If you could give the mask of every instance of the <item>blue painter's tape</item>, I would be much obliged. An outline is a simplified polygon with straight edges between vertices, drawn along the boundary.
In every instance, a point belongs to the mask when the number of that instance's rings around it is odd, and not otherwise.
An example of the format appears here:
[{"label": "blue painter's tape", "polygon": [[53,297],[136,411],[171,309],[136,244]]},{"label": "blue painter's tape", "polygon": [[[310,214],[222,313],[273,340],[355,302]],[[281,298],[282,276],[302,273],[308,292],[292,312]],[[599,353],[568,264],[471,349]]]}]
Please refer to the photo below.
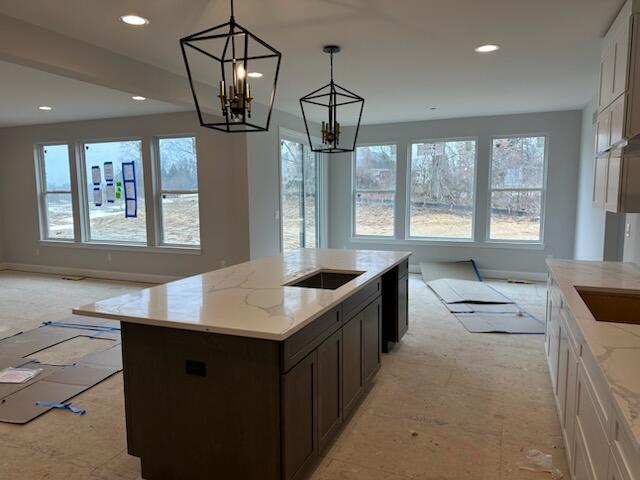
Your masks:
[{"label": "blue painter's tape", "polygon": [[86,410],[75,406],[69,402],[59,403],[55,402],[41,401],[37,401],[34,405],[46,408],[52,408],[68,410],[76,415],[81,416],[85,415]]}]

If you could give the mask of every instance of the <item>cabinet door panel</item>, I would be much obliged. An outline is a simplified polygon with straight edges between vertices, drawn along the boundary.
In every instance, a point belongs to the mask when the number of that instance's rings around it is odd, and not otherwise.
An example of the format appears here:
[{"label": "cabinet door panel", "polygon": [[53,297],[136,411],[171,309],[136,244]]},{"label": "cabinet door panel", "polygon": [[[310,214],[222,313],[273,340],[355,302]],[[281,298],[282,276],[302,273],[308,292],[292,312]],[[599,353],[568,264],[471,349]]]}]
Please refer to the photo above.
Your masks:
[{"label": "cabinet door panel", "polygon": [[398,339],[399,341],[408,329],[408,287],[409,277],[407,275],[399,279],[398,284]]},{"label": "cabinet door panel", "polygon": [[608,161],[607,176],[607,182],[605,206],[608,211],[614,212],[618,212],[620,204],[619,199],[620,199],[621,169],[621,157],[611,155]]},{"label": "cabinet door panel", "polygon": [[286,374],[282,376],[282,410],[284,477],[287,480],[302,478],[305,468],[314,461],[317,455],[317,428],[316,419],[317,375],[316,352],[312,352]]},{"label": "cabinet door panel", "polygon": [[610,132],[609,145],[614,146],[620,143],[623,139],[625,134],[624,129],[625,115],[626,95],[622,95],[610,106]]},{"label": "cabinet door panel", "polygon": [[628,59],[629,47],[630,21],[626,21],[616,36],[615,55],[615,62],[613,82],[613,91],[612,98],[614,99],[626,91],[627,84]]},{"label": "cabinet door panel", "polygon": [[362,325],[363,314],[361,312],[348,321],[343,327],[343,414],[345,418],[350,414],[364,390],[364,383],[362,349],[362,340],[363,336]]},{"label": "cabinet door panel", "polygon": [[318,347],[317,354],[318,376],[318,437],[319,451],[321,452],[336,432],[342,421],[342,332],[338,331],[326,340]]},{"label": "cabinet door panel", "polygon": [[594,207],[600,208],[604,208],[606,196],[607,186],[608,155],[597,157],[594,162],[593,196],[592,201]]},{"label": "cabinet door panel", "polygon": [[557,390],[558,394],[557,396],[561,425],[564,426],[566,418],[566,402],[567,380],[569,353],[569,348],[567,335],[565,329],[564,324],[561,322],[559,334],[558,385]]},{"label": "cabinet door panel", "polygon": [[364,372],[365,384],[369,382],[376,373],[380,367],[381,345],[381,301],[378,297],[378,299],[365,308],[363,312],[363,346]]},{"label": "cabinet door panel", "polygon": [[609,109],[605,109],[598,117],[597,124],[596,153],[601,154],[607,151],[607,150],[611,144],[610,142],[611,136],[611,112]]},{"label": "cabinet door panel", "polygon": [[[570,344],[568,351],[569,357],[568,361],[567,376],[566,402],[564,429],[568,445],[574,445],[575,437],[576,396],[578,369],[578,356]],[[572,458],[574,451],[570,449],[566,451],[568,457],[567,462],[570,467],[573,463]]]},{"label": "cabinet door panel", "polygon": [[616,51],[615,44],[611,44],[604,52],[601,62],[601,68],[599,102],[599,108],[603,109],[611,103],[614,85],[615,63],[615,59]]}]

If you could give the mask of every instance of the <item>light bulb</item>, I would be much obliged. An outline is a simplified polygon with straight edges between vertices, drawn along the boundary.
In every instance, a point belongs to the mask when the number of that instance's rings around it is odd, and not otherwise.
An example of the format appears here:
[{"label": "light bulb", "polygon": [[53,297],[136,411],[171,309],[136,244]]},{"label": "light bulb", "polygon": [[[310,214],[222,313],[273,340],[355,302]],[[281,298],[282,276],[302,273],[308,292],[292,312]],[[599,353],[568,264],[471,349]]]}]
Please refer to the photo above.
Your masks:
[{"label": "light bulb", "polygon": [[237,78],[241,80],[243,80],[245,77],[246,76],[246,72],[243,66],[241,65],[240,64],[237,68]]}]

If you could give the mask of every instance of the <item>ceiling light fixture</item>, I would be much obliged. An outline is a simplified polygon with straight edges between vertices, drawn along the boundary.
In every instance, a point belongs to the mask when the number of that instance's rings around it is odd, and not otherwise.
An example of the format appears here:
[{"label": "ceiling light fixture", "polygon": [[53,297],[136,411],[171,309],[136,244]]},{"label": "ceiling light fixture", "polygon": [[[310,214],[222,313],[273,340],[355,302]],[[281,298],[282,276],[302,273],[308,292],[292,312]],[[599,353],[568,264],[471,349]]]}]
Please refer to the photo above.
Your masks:
[{"label": "ceiling light fixture", "polygon": [[132,96],[131,98],[136,101],[145,101],[146,99],[146,97],[137,95],[136,96]]},{"label": "ceiling light fixture", "polygon": [[137,15],[129,14],[128,15],[124,15],[120,17],[120,20],[125,23],[132,26],[143,26],[149,24],[149,20],[143,17]]},{"label": "ceiling light fixture", "polygon": [[42,111],[51,111],[52,109],[52,107],[44,105],[43,106],[39,106],[38,109]]},{"label": "ceiling light fixture", "polygon": [[[341,50],[339,46],[329,45],[323,48],[324,52],[330,55],[330,83],[308,94],[300,99],[300,103],[308,138],[312,151],[324,153],[341,153],[354,151],[364,105],[364,98],[342,87],[334,82],[333,67],[333,56]],[[317,122],[321,120],[320,130],[321,138],[314,143],[309,126],[307,115]],[[347,117],[347,122],[353,124],[353,136],[345,139],[338,119],[339,115],[342,120]]]},{"label": "ceiling light fixture", "polygon": [[481,45],[474,49],[478,53],[491,53],[496,51],[502,48],[498,45],[492,44],[487,44],[485,45]]},{"label": "ceiling light fixture", "polygon": [[[234,1],[230,0],[231,14],[228,22],[180,39],[180,44],[191,89],[200,124],[205,127],[226,132],[251,132],[268,131],[280,66],[281,56],[280,52],[237,23],[234,16]],[[258,78],[266,75],[254,70],[253,66],[258,66],[262,72],[268,72],[272,87],[269,82],[253,94],[248,78]],[[217,79],[217,96],[199,82],[199,78],[208,78],[210,71],[219,72]],[[202,70],[192,72],[196,67],[203,68],[202,59],[212,60],[218,64],[206,72]],[[211,107],[211,100],[217,97],[218,107]],[[219,111],[218,116],[210,113],[214,108]],[[207,109],[201,108],[201,103]]]}]

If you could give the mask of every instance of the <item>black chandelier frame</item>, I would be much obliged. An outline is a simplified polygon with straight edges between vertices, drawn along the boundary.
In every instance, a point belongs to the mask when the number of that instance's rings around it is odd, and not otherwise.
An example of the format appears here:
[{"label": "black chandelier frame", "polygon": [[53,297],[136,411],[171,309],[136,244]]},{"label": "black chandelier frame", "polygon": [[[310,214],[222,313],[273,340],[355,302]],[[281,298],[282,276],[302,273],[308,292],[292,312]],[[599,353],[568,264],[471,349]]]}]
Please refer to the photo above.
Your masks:
[{"label": "black chandelier frame", "polygon": [[[268,131],[271,118],[282,56],[281,52],[265,42],[247,29],[236,22],[234,14],[234,0],[230,0],[231,6],[231,14],[228,22],[203,30],[180,39],[180,45],[193,98],[201,126],[228,133],[239,133]],[[222,122],[209,122],[205,121],[196,90],[186,51],[187,47],[192,49],[220,63],[221,77],[224,85],[228,85],[225,70],[225,64],[236,62],[242,65],[245,72],[249,72],[248,66],[250,60],[258,60],[272,58],[277,58],[276,68],[269,100],[267,117],[265,125],[259,125],[248,121],[247,109],[243,107],[243,111],[240,122],[231,120],[230,109],[226,107]],[[196,42],[223,38],[227,37],[221,58],[196,45]],[[272,53],[261,55],[249,55],[249,37]],[[243,55],[237,58],[236,37],[245,36],[240,45]],[[243,93],[246,100],[248,76],[243,83]],[[231,126],[245,126],[245,128],[236,129]],[[218,30],[228,30],[222,33],[213,33]],[[235,71],[232,78],[235,82]],[[232,57],[226,57],[230,52]]]},{"label": "black chandelier frame", "polygon": [[[302,97],[299,100],[308,139],[310,147],[313,152],[330,154],[337,153],[348,153],[355,151],[364,105],[365,99],[353,92],[341,86],[334,81],[334,67],[333,58],[334,54],[340,52],[340,47],[333,45],[328,45],[322,48],[324,52],[330,54],[330,82]],[[314,145],[305,111],[304,105],[309,104],[323,107],[328,110],[329,125],[332,132],[339,131],[338,121],[337,117],[338,107],[360,103],[360,109],[352,145],[347,148],[338,146],[339,141],[335,134],[330,146],[317,148]],[[324,89],[329,91],[321,93]],[[328,145],[323,142],[322,145]],[[324,98],[325,102],[321,102]]]}]

